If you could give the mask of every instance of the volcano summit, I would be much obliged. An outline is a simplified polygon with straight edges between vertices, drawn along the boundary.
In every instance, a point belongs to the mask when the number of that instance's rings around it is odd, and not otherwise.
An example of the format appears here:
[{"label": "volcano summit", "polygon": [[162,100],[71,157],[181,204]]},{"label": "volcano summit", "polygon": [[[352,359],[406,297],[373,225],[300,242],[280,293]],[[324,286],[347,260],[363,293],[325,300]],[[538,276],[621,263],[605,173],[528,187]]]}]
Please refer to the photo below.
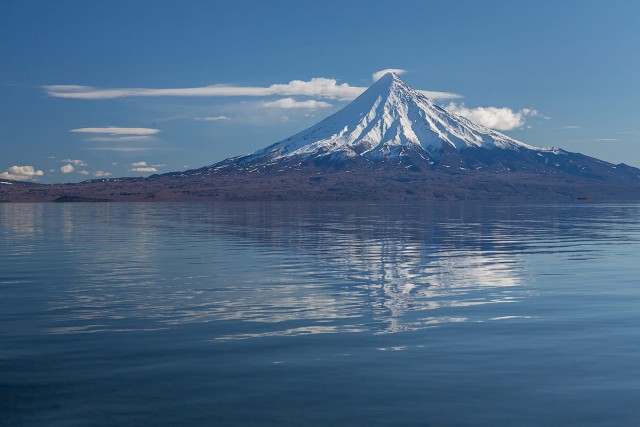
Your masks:
[{"label": "volcano summit", "polygon": [[251,154],[228,159],[203,168],[142,178],[129,178],[94,180],[77,184],[41,185],[14,183],[0,186],[0,199],[49,201],[114,200],[342,200],[495,200],[562,201],[591,198],[595,200],[618,201],[640,198],[640,170],[623,164],[616,165],[580,154],[553,148],[534,147],[472,122],[437,105],[422,93],[411,88],[396,75],[389,72],[343,109],[304,131]]}]

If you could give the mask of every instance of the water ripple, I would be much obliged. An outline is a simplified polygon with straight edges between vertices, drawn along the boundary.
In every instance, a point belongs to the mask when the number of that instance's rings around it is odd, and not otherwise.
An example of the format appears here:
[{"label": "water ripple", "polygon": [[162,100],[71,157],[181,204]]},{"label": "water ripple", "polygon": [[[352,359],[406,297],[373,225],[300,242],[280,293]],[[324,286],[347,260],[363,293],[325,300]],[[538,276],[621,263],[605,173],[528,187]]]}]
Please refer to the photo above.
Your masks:
[{"label": "water ripple", "polygon": [[[347,204],[244,204],[2,205],[0,220],[3,256],[0,283],[4,292],[37,293],[38,308],[31,308],[41,316],[50,334],[151,330],[183,324],[215,324],[211,331],[215,339],[223,339],[353,332],[394,333],[429,328],[446,323],[531,318],[516,307],[536,295],[541,278],[553,274],[553,265],[563,261],[597,262],[608,246],[637,245],[638,209],[634,206],[507,207],[448,205],[438,207]],[[224,331],[233,322],[236,333]]]}]

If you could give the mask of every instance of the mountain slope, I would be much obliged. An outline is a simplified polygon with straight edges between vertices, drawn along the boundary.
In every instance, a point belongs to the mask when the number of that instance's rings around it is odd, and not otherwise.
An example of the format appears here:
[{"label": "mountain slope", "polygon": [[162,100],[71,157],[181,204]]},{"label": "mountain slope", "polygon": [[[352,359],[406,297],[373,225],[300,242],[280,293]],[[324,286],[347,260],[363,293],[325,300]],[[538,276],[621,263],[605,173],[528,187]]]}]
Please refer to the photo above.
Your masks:
[{"label": "mountain slope", "polygon": [[359,156],[372,160],[390,159],[402,156],[406,149],[422,150],[430,159],[438,160],[444,151],[452,148],[458,151],[471,147],[515,149],[532,147],[446,111],[422,94],[410,88],[396,74],[388,73],[381,78],[355,100],[343,109],[312,127],[302,132],[248,156],[236,160],[241,163],[260,161],[275,161],[294,157],[301,158],[329,156],[337,160]]},{"label": "mountain slope", "polygon": [[565,175],[604,180],[637,178],[640,172],[625,165],[615,165],[579,154],[558,149],[534,147],[482,126],[442,108],[421,93],[410,88],[395,74],[387,73],[355,100],[341,110],[302,132],[248,155],[232,158],[200,169],[168,174],[172,176],[223,175],[245,173],[275,173],[314,167],[323,170],[366,168],[373,170],[406,169],[413,171],[439,170],[451,173],[468,173],[472,171],[486,171],[494,173],[523,172],[550,176]]}]

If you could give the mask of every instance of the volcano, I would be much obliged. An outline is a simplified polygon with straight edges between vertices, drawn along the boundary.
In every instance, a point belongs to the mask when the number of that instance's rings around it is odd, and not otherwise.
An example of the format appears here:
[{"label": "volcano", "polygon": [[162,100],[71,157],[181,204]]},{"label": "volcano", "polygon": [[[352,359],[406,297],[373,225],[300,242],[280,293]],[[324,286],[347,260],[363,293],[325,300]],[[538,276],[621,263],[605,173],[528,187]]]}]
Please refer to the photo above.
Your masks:
[{"label": "volcano", "polygon": [[202,168],[141,178],[91,180],[82,183],[44,186],[12,185],[0,186],[0,199],[9,200],[103,201],[136,200],[512,200],[536,202],[588,200],[615,201],[640,200],[640,170],[624,164],[613,164],[584,155],[555,148],[543,148],[532,146],[475,123],[438,105],[422,93],[411,88],[396,75],[388,72],[346,107],[304,131],[250,154],[228,159]]},{"label": "volcano", "polygon": [[583,155],[555,148],[542,148],[529,145],[487,128],[446,110],[418,91],[414,90],[393,73],[387,73],[350,104],[341,110],[306,130],[251,154],[228,159],[204,168],[168,175],[176,176],[280,172],[316,168],[331,171],[368,168],[373,174],[377,170],[441,171],[456,174],[472,171],[499,173],[523,172],[541,175],[593,179],[597,181],[624,180],[637,181],[640,170],[622,164],[616,165]]},{"label": "volcano", "polygon": [[383,162],[410,163],[415,162],[424,166],[439,163],[449,154],[462,152],[469,149],[499,149],[516,151],[537,149],[474,123],[463,117],[448,112],[421,93],[410,88],[395,74],[387,73],[355,100],[343,109],[312,127],[300,133],[250,155],[232,159],[224,164],[247,165],[251,164],[266,166],[294,161],[312,162],[319,165],[335,165],[364,160],[374,166]]}]

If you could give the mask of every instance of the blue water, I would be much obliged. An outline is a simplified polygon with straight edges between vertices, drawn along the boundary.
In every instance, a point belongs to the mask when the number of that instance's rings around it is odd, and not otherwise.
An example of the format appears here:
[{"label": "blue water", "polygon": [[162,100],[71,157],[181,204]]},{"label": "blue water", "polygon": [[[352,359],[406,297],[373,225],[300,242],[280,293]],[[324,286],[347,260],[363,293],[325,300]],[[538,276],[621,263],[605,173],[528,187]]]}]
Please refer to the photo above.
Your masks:
[{"label": "blue water", "polygon": [[640,411],[640,205],[515,206],[456,204],[429,206],[350,203],[296,204],[289,203],[151,204],[0,204],[0,424],[35,426],[205,425],[342,426],[408,425],[431,426],[638,426]]}]

